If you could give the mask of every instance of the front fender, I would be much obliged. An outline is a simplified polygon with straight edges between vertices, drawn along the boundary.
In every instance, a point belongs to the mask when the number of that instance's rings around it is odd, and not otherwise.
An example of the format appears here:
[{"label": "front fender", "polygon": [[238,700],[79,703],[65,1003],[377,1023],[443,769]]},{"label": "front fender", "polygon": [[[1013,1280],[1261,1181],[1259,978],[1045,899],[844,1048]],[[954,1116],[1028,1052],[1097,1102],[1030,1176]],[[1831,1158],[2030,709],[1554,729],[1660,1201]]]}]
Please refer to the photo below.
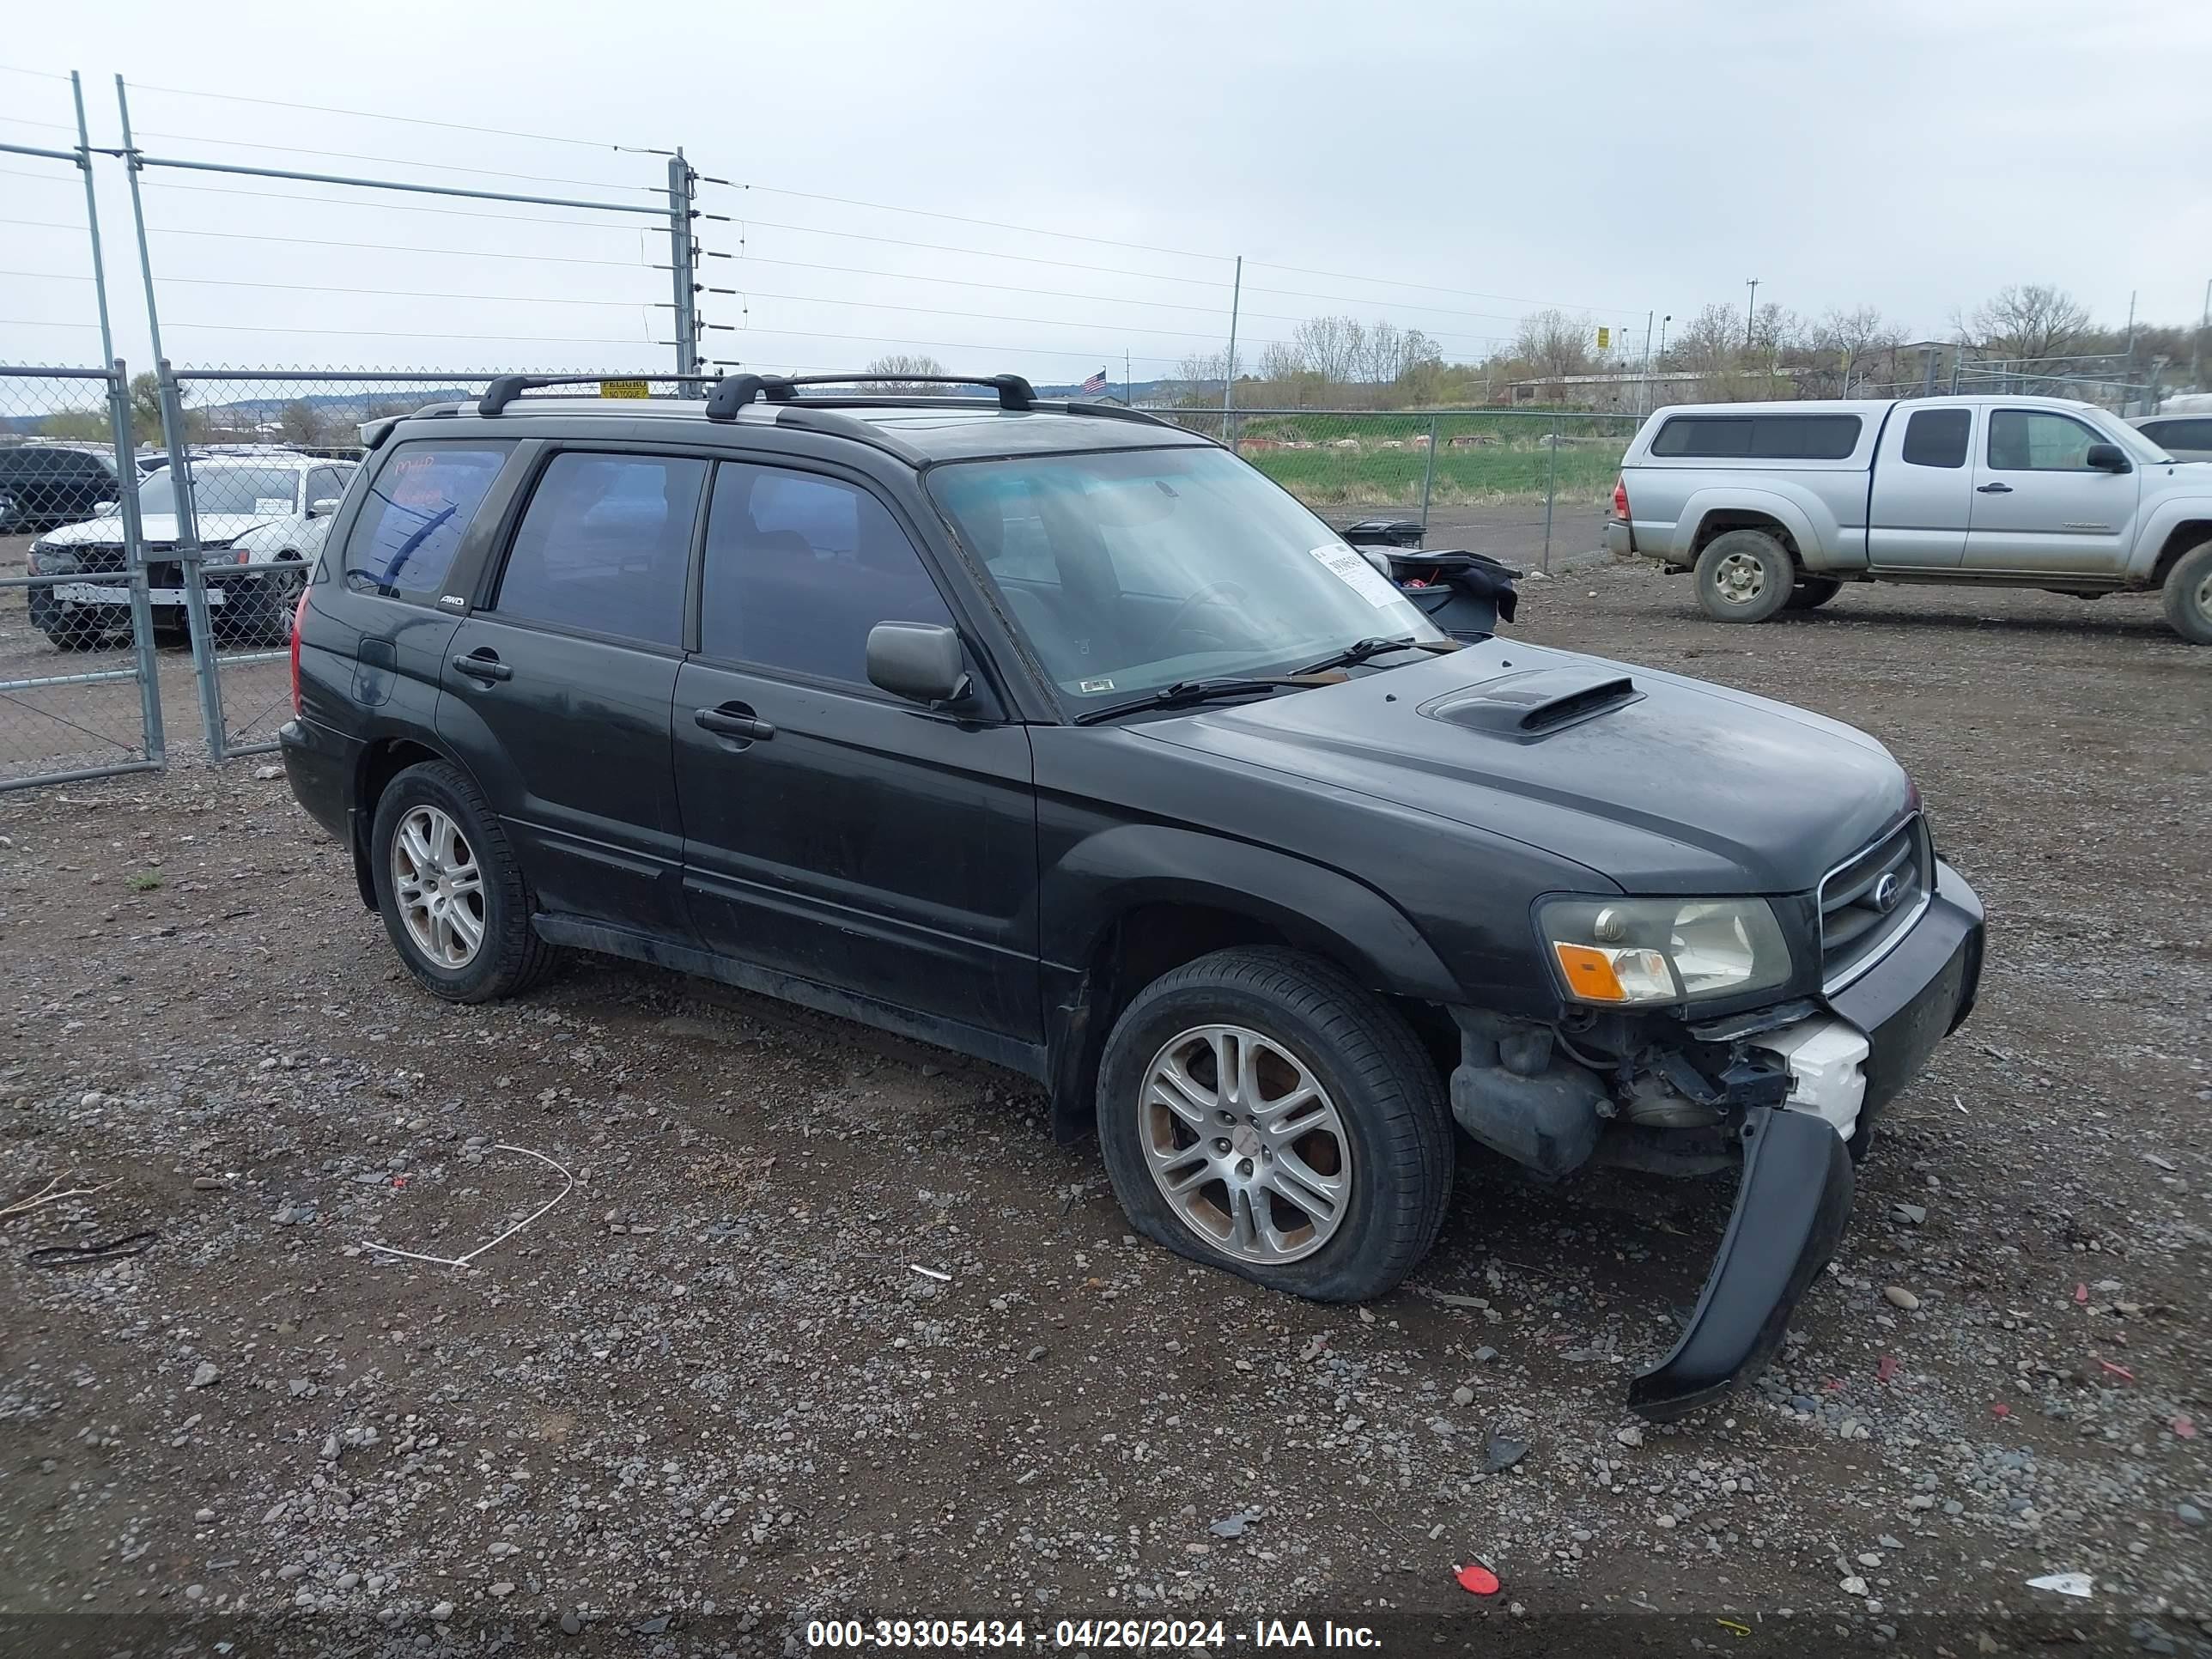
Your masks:
[{"label": "front fender", "polygon": [[1046,962],[1079,970],[1121,917],[1143,905],[1181,903],[1231,912],[1264,923],[1298,946],[1337,962],[1372,989],[1442,1002],[1459,1000],[1455,978],[1407,915],[1376,890],[1325,866],[1227,836],[1158,824],[1122,824],[1102,830],[1075,844],[1042,874],[1042,953]]},{"label": "front fender", "polygon": [[2157,501],[2146,514],[2128,562],[2126,575],[2132,584],[2148,586],[2154,580],[2159,557],[2177,528],[2191,523],[2202,525],[2203,538],[2212,538],[2212,495],[2186,494]]}]

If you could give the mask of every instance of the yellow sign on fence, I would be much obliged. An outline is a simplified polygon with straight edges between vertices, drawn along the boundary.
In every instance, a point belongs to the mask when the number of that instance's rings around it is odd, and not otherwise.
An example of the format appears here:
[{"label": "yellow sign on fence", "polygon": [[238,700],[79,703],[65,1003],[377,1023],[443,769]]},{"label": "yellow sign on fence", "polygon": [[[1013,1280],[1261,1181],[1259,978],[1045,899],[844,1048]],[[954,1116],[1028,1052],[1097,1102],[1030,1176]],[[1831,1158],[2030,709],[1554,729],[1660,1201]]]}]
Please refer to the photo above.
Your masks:
[{"label": "yellow sign on fence", "polygon": [[648,396],[647,383],[642,380],[612,380],[599,382],[599,395],[603,398],[644,398]]},{"label": "yellow sign on fence", "polygon": [[1607,326],[1600,325],[1596,331],[1596,343],[1598,350],[1602,351],[1609,349],[1611,337],[1611,329]]}]

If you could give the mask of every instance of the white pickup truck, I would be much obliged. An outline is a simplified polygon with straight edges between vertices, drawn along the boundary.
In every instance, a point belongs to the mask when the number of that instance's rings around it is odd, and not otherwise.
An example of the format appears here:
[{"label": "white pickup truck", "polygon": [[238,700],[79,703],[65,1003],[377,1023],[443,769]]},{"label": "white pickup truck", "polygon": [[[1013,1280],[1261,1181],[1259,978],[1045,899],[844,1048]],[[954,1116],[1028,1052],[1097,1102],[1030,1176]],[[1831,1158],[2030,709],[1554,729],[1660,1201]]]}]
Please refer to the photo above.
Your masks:
[{"label": "white pickup truck", "polygon": [[2212,646],[2212,463],[2176,461],[2146,434],[2087,404],[2051,398],[1970,397],[1904,401],[1811,401],[1662,407],[1646,420],[1626,454],[1606,534],[1608,548],[1694,572],[1700,606],[1717,622],[1752,623],[1827,601],[1848,581],[1908,581],[2032,586],[2088,597],[2124,591],[2162,590],[2166,620],[2191,642]]}]

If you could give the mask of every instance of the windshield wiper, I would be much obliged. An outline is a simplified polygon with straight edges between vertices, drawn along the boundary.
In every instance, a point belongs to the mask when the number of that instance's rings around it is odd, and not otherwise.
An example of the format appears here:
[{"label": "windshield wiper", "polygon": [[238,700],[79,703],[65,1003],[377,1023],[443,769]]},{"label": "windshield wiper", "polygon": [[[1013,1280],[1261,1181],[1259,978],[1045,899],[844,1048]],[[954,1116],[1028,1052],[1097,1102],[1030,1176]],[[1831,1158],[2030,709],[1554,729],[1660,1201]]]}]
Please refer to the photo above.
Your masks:
[{"label": "windshield wiper", "polygon": [[1459,648],[1456,641],[1417,641],[1408,635],[1386,638],[1374,637],[1364,638],[1333,655],[1297,672],[1310,674],[1362,665],[1375,658],[1396,650],[1413,649],[1433,652]]},{"label": "windshield wiper", "polygon": [[1073,724],[1093,724],[1134,712],[1186,706],[1226,696],[1255,694],[1285,687],[1309,688],[1334,680],[1303,676],[1269,676],[1192,680],[1176,683],[1145,696],[1084,711],[1073,716]]}]

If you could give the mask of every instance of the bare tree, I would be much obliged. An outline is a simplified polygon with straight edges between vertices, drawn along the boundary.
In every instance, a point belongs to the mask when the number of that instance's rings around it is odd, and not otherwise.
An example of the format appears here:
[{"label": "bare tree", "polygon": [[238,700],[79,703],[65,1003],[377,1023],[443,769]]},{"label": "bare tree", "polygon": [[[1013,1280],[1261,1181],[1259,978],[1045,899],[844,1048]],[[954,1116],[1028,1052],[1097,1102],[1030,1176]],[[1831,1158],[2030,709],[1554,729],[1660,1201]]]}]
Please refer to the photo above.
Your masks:
[{"label": "bare tree", "polygon": [[2029,283],[2008,286],[1960,321],[1961,332],[1989,356],[2030,367],[2077,353],[2092,332],[2088,307],[2054,285]]},{"label": "bare tree", "polygon": [[1291,343],[1305,368],[1332,385],[1345,385],[1358,378],[1366,350],[1366,330],[1357,319],[1340,316],[1326,316],[1304,320],[1293,331]]},{"label": "bare tree", "polygon": [[1708,378],[1724,374],[1736,367],[1743,331],[1731,307],[1711,303],[1699,311],[1676,336],[1668,354],[1679,367]]},{"label": "bare tree", "polygon": [[1547,308],[1523,315],[1517,325],[1514,344],[1515,356],[1528,363],[1539,379],[1557,379],[1589,371],[1594,330],[1588,319],[1555,308]]},{"label": "bare tree", "polygon": [[1849,398],[1853,386],[1872,363],[1893,352],[1905,342],[1904,327],[1886,319],[1877,307],[1862,306],[1849,309],[1832,307],[1811,330],[1811,345],[1825,361],[1817,365],[1824,368],[1832,366],[1839,375],[1839,395]]},{"label": "bare tree", "polygon": [[285,441],[305,446],[317,446],[325,442],[328,424],[322,412],[304,400],[293,400],[284,404],[278,412],[278,424]]},{"label": "bare tree", "polygon": [[932,356],[901,353],[876,357],[867,366],[865,378],[881,383],[872,389],[879,396],[896,397],[926,395],[939,392],[939,388],[910,379],[915,376],[945,374],[945,368]]}]

